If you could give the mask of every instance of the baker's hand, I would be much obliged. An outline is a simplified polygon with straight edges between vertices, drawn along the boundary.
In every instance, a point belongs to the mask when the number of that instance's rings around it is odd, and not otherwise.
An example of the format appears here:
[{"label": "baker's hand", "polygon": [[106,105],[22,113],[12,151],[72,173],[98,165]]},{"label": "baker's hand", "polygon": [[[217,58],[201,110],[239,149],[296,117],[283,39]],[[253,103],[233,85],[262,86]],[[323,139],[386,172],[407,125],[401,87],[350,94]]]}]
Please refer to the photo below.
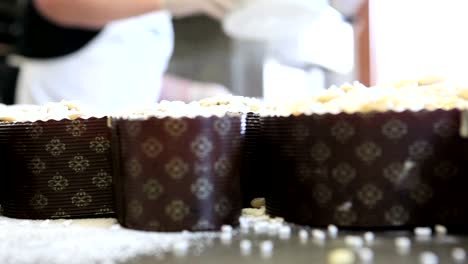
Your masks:
[{"label": "baker's hand", "polygon": [[200,100],[209,97],[231,94],[231,93],[227,88],[220,84],[212,83],[200,82],[187,79],[173,75],[165,74],[163,80],[162,84],[162,88],[160,96],[160,100],[179,101],[190,102],[196,100]]},{"label": "baker's hand", "polygon": [[231,10],[235,7],[235,5],[241,0],[161,0],[162,8],[167,10],[171,12],[173,16],[178,17],[182,17],[192,15],[201,14],[205,14],[212,17],[220,20]]}]

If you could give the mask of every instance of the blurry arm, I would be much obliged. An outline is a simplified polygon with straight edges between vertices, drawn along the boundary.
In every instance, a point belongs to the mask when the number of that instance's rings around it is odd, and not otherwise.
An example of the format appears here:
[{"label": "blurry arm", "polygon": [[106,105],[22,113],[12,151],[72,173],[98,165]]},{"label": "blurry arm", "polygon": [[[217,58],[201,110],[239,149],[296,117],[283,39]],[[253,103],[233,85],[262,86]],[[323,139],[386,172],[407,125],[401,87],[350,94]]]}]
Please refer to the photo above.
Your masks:
[{"label": "blurry arm", "polygon": [[103,27],[104,25],[113,20],[139,15],[153,11],[163,9],[167,9],[174,15],[179,17],[203,13],[215,18],[220,19],[230,10],[234,7],[239,0],[33,0],[40,13],[52,21],[61,25],[81,27],[96,29]]},{"label": "blurry arm", "polygon": [[209,97],[230,94],[230,91],[222,85],[214,83],[208,83],[195,81],[177,76],[168,74],[166,74],[163,79],[161,92],[160,96],[160,100],[181,101],[188,102],[203,99]]},{"label": "blurry arm", "polygon": [[52,21],[60,25],[82,27],[96,29],[103,27],[104,25],[113,20],[139,15],[156,10],[161,9],[161,0],[33,0],[40,13]]}]

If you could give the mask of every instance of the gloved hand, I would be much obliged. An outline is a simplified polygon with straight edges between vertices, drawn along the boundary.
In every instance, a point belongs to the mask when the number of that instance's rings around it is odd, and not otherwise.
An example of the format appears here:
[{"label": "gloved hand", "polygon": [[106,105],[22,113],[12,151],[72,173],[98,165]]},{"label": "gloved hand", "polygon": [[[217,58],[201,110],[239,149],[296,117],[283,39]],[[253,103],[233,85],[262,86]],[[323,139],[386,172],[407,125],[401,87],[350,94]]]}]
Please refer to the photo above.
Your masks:
[{"label": "gloved hand", "polygon": [[223,18],[229,11],[233,9],[240,0],[161,0],[161,7],[171,12],[173,16],[178,17],[200,14],[205,14],[219,20]]}]

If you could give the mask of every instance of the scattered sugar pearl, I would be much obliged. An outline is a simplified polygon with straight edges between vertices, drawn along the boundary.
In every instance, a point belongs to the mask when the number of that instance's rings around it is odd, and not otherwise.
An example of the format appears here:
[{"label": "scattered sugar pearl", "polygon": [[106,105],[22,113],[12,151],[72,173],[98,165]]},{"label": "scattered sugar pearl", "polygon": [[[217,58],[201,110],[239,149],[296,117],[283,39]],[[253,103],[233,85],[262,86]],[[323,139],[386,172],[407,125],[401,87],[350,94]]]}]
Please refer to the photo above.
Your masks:
[{"label": "scattered sugar pearl", "polygon": [[409,238],[405,237],[399,237],[395,239],[395,245],[398,253],[405,255],[405,254],[409,253],[411,246],[411,241]]},{"label": "scattered sugar pearl", "polygon": [[329,225],[327,228],[329,236],[332,238],[336,238],[338,234],[338,228],[334,225]]},{"label": "scattered sugar pearl", "polygon": [[326,233],[323,231],[318,229],[314,229],[313,231],[312,229],[312,237],[315,239],[313,240],[324,241],[326,238]]},{"label": "scattered sugar pearl", "polygon": [[395,239],[395,243],[396,247],[401,248],[409,248],[411,246],[411,242],[409,238],[405,237],[399,237]]},{"label": "scattered sugar pearl", "polygon": [[251,220],[247,218],[243,217],[240,217],[239,220],[240,228],[241,232],[245,234],[249,233],[250,228],[251,224]]},{"label": "scattered sugar pearl", "polygon": [[301,229],[298,233],[299,238],[302,243],[304,243],[308,241],[309,235],[308,231],[304,229]]},{"label": "scattered sugar pearl", "polygon": [[221,232],[226,233],[224,232],[229,232],[229,233],[233,231],[233,227],[230,225],[223,225],[221,228]]},{"label": "scattered sugar pearl", "polygon": [[446,235],[447,233],[447,228],[445,226],[441,225],[436,225],[435,227],[435,231],[437,235],[442,236]]},{"label": "scattered sugar pearl", "polygon": [[414,230],[415,235],[418,237],[427,237],[432,235],[432,231],[431,228],[427,227],[416,227]]},{"label": "scattered sugar pearl", "polygon": [[269,227],[269,226],[267,222],[263,221],[259,221],[259,222],[254,223],[254,233],[259,235],[268,233]]},{"label": "scattered sugar pearl", "polygon": [[252,242],[249,240],[245,239],[240,241],[240,245],[241,255],[246,256],[250,255],[252,251]]},{"label": "scattered sugar pearl", "polygon": [[327,259],[327,263],[332,264],[350,264],[355,263],[355,257],[354,253],[350,250],[349,249],[339,248],[340,249],[335,249],[329,252]]},{"label": "scattered sugar pearl", "polygon": [[74,222],[71,220],[67,220],[63,222],[63,225],[68,227],[69,226]]},{"label": "scattered sugar pearl", "polygon": [[452,257],[455,262],[460,263],[464,262],[466,259],[466,251],[462,248],[454,248],[451,253]]},{"label": "scattered sugar pearl", "polygon": [[278,217],[274,217],[276,218],[272,218],[271,221],[273,222],[280,223],[281,224],[285,222],[284,219],[285,218]]},{"label": "scattered sugar pearl", "polygon": [[279,238],[285,240],[290,238],[291,234],[291,227],[286,225],[284,225],[279,228]]},{"label": "scattered sugar pearl", "polygon": [[373,259],[374,259],[374,255],[373,251],[369,248],[362,248],[357,252],[360,260],[361,260],[362,263],[372,263]]},{"label": "scattered sugar pearl", "polygon": [[372,244],[375,239],[375,237],[374,233],[370,232],[366,232],[364,235],[364,239],[367,244]]},{"label": "scattered sugar pearl", "polygon": [[280,229],[282,225],[281,224],[276,222],[273,222],[268,224],[268,234],[271,236],[276,236],[278,234],[279,230]]},{"label": "scattered sugar pearl", "polygon": [[432,252],[426,251],[427,252],[422,252],[420,255],[419,260],[421,264],[435,264],[439,263],[439,259],[437,255],[436,254]]},{"label": "scattered sugar pearl", "polygon": [[172,253],[177,257],[183,257],[187,255],[190,245],[188,241],[186,240],[182,240],[175,242],[172,246]]},{"label": "scattered sugar pearl", "polygon": [[346,245],[347,245],[351,247],[357,248],[361,248],[362,247],[364,243],[362,238],[358,236],[346,236],[344,240]]},{"label": "scattered sugar pearl", "polygon": [[271,257],[273,253],[274,245],[272,241],[270,240],[265,240],[267,241],[262,241],[260,244],[260,250],[262,257],[267,258]]},{"label": "scattered sugar pearl", "polygon": [[222,232],[220,235],[220,239],[222,243],[226,245],[231,244],[233,235],[232,236],[232,232]]},{"label": "scattered sugar pearl", "polygon": [[250,226],[250,224],[251,220],[249,218],[241,216],[240,218],[239,216],[239,222],[240,226],[246,225],[244,226]]}]

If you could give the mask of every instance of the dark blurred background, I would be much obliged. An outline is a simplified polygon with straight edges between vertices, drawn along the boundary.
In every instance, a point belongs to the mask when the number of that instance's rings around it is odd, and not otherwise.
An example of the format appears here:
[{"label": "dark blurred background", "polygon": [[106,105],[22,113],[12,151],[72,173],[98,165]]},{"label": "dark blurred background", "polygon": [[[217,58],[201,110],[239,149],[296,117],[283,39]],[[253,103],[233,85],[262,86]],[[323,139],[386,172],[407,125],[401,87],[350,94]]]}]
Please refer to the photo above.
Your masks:
[{"label": "dark blurred background", "polygon": [[14,97],[14,90],[18,73],[18,69],[15,67],[7,63],[7,55],[11,54],[13,50],[13,46],[19,34],[21,33],[18,24],[21,13],[21,7],[24,2],[23,0],[1,0],[0,5],[0,102],[12,105]]}]

